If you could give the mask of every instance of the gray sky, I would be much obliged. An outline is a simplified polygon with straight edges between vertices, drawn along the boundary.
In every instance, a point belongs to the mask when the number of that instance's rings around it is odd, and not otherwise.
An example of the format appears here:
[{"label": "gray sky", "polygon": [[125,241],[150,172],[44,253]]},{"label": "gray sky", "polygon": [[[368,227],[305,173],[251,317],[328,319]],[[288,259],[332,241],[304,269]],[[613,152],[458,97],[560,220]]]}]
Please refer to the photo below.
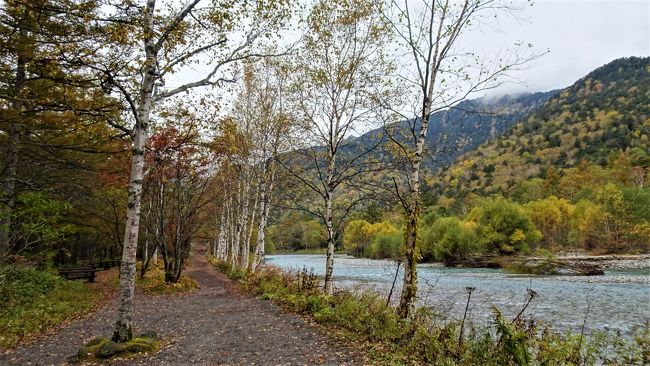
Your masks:
[{"label": "gray sky", "polygon": [[[550,52],[532,62],[528,69],[514,76],[526,85],[507,84],[489,92],[487,96],[493,96],[512,93],[544,91],[566,87],[596,68],[620,57],[633,56],[650,56],[650,0],[536,0],[532,7],[526,0],[513,0],[516,4],[520,4],[523,10],[517,13],[517,18],[503,15],[498,18],[499,29],[484,27],[479,31],[468,32],[461,41],[461,47],[465,50],[477,51],[489,58],[500,50],[509,49],[517,40],[533,44],[535,50],[539,51],[550,50]],[[170,77],[167,81],[168,86],[184,83],[205,74],[211,68],[206,65],[193,65]],[[485,94],[469,96],[475,99]],[[287,35],[296,36],[291,31]],[[169,0],[183,2],[187,0]],[[411,0],[416,5],[418,0]]]},{"label": "gray sky", "polygon": [[[617,58],[628,56],[650,56],[650,0],[635,1],[539,0],[520,13],[522,19],[504,18],[500,20],[500,30],[471,35],[465,41],[469,45],[498,48],[519,40],[532,43],[535,49],[541,51],[549,49],[549,53],[536,60],[527,71],[518,76],[527,86],[509,85],[501,87],[496,94],[524,91],[544,91],[568,86],[592,70]],[[489,49],[483,52],[489,55]]]}]

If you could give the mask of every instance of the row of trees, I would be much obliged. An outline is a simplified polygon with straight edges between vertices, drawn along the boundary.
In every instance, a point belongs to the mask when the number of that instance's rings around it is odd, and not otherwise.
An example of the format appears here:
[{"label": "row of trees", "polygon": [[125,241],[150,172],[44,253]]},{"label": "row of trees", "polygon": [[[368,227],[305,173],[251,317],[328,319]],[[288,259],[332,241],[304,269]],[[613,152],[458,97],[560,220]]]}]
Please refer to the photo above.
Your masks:
[{"label": "row of trees", "polygon": [[[254,271],[264,256],[265,234],[272,206],[309,212],[324,223],[327,252],[324,291],[333,292],[334,248],[348,215],[367,198],[386,194],[400,204],[404,217],[404,283],[399,309],[400,316],[410,316],[417,290],[421,171],[430,114],[456,104],[467,96],[499,85],[509,72],[528,60],[515,51],[493,64],[457,47],[462,34],[506,8],[494,0],[424,1],[416,6],[366,0],[314,2],[304,19],[307,29],[298,43],[284,48],[273,45],[298,6],[285,0],[263,0],[244,2],[195,0],[162,6],[155,0],[140,1],[9,0],[2,7],[2,135],[4,151],[2,175],[1,262],[17,253],[42,253],[58,240],[71,237],[62,213],[73,210],[79,217],[72,231],[87,227],[122,250],[117,321],[112,339],[122,342],[133,338],[133,303],[137,255],[140,251],[145,272],[151,258],[163,257],[166,281],[177,282],[193,242],[211,231],[211,253],[239,270]],[[385,126],[377,143],[355,144],[351,138],[375,121]],[[378,176],[389,165],[393,170]],[[222,98],[237,93],[235,100]],[[221,104],[232,104],[230,111]]]},{"label": "row of trees", "polygon": [[[219,162],[218,172],[216,177],[224,188],[216,201],[216,235],[212,248],[212,253],[217,259],[230,262],[232,268],[244,271],[254,271],[264,258],[266,229],[276,182],[278,178],[278,154],[287,150],[292,140],[290,134],[294,124],[287,110],[285,98],[288,86],[287,68],[270,60],[266,60],[260,63],[246,65],[243,86],[234,105],[232,113],[220,121],[220,135],[214,140],[215,147],[223,158]],[[250,260],[251,244],[253,244],[252,257]]]},{"label": "row of trees", "polygon": [[[2,203],[0,233],[0,260],[2,264],[15,254],[46,254],[57,243],[69,244],[73,237],[92,238],[90,246],[109,238],[122,248],[118,317],[113,338],[118,342],[131,339],[136,255],[139,243],[148,257],[158,251],[165,262],[165,276],[168,281],[177,280],[192,241],[205,217],[213,183],[212,151],[202,136],[214,98],[208,94],[190,99],[186,97],[191,90],[234,82],[242,60],[268,55],[259,45],[273,39],[290,15],[291,7],[284,1],[238,3],[194,0],[182,4],[163,6],[154,0],[141,1],[12,0],[2,3],[2,128],[3,134]],[[205,71],[177,83],[176,74],[197,66]],[[203,124],[192,123],[198,114]],[[57,213],[72,212],[69,219]]]},{"label": "row of trees", "polygon": [[[610,180],[599,185],[591,185],[586,181],[582,181],[583,188],[575,194],[573,199],[555,196],[523,195],[507,199],[499,195],[491,197],[474,197],[471,202],[466,202],[459,208],[452,199],[440,200],[442,204],[430,207],[421,225],[422,237],[422,259],[426,261],[435,260],[453,264],[462,263],[473,257],[487,255],[533,254],[539,249],[554,253],[581,252],[613,253],[630,252],[647,252],[650,241],[650,229],[646,207],[650,204],[650,190],[646,187],[627,186],[612,182],[617,180],[616,175],[609,171],[602,175]],[[343,238],[343,248],[350,254],[357,256],[395,258],[394,251],[390,244],[386,248],[379,245],[379,238],[403,227],[401,220],[369,222],[365,220],[353,220],[347,224]],[[530,187],[535,182],[529,182],[518,193]],[[541,185],[534,192],[543,192]],[[535,197],[527,199],[521,197]]]}]

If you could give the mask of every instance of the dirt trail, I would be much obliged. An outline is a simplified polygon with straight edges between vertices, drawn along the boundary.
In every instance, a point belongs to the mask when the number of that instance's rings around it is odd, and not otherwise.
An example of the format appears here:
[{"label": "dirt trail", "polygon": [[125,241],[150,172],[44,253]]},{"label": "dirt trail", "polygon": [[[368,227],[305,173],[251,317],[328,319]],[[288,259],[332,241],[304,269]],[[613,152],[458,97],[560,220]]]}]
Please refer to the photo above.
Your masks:
[{"label": "dirt trail", "polygon": [[[203,253],[196,253],[185,273],[197,281],[201,288],[182,296],[150,296],[137,291],[135,306],[135,331],[154,330],[169,343],[155,354],[126,361],[114,361],[109,364],[128,365],[306,365],[321,364],[336,365],[360,363],[360,357],[295,315],[283,313],[279,308],[265,301],[240,295],[233,291],[232,281],[214,269],[207,261]],[[0,365],[55,365],[66,364],[66,359],[75,353],[80,346],[96,336],[110,336],[116,316],[115,299],[90,317],[68,325],[32,344],[26,345],[0,356]]]}]

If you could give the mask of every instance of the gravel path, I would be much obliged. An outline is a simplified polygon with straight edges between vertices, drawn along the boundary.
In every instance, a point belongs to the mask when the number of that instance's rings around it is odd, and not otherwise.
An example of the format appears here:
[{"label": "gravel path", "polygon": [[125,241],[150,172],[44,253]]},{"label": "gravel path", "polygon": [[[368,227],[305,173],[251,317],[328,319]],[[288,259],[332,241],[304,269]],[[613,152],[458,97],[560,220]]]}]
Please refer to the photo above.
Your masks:
[{"label": "gravel path", "polygon": [[[219,273],[208,263],[203,255],[199,254],[193,257],[191,266],[186,269],[186,273],[197,281],[200,288],[188,294],[180,296],[148,296],[140,292],[136,293],[135,322],[136,331],[155,330],[167,343],[158,353],[125,361],[112,361],[112,365],[264,365],[358,364],[362,362],[358,354],[330,338],[298,316],[284,313],[277,307],[265,301],[240,295],[234,289],[231,280]],[[96,336],[110,336],[116,316],[116,307],[114,299],[90,317],[68,325],[36,342],[0,355],[0,365],[57,365],[66,364],[66,359],[75,353],[80,346]]]}]

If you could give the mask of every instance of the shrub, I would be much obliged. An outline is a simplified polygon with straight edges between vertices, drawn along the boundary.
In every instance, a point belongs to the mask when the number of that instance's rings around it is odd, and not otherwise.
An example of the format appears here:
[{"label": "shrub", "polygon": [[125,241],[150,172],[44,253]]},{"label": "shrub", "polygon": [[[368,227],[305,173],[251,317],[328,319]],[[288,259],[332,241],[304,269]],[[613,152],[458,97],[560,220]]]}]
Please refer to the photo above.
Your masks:
[{"label": "shrub", "polygon": [[388,258],[396,258],[400,256],[403,239],[403,234],[395,229],[394,231],[381,232],[376,235],[370,248],[369,257],[377,259]]},{"label": "shrub", "polygon": [[161,268],[152,268],[145,274],[144,278],[138,278],[136,284],[142,288],[145,293],[152,295],[159,295],[182,294],[198,288],[198,283],[190,277],[182,274],[177,282],[173,283],[165,282],[164,270]]},{"label": "shrub", "polygon": [[473,222],[466,222],[454,217],[438,219],[432,226],[423,231],[422,248],[423,259],[432,258],[444,262],[448,265],[453,265],[473,254],[478,251],[476,229],[477,225]]},{"label": "shrub", "polygon": [[372,241],[369,228],[373,225],[365,220],[352,220],[346,225],[343,237],[343,246],[346,252],[355,256],[362,256]]},{"label": "shrub", "polygon": [[343,244],[347,253],[357,256],[362,256],[374,258],[394,258],[399,256],[402,238],[402,234],[394,225],[387,221],[371,224],[364,220],[353,220],[347,224],[343,238]]},{"label": "shrub", "polygon": [[468,214],[468,220],[478,224],[477,233],[480,243],[486,252],[496,252],[503,255],[507,255],[528,252],[532,246],[540,240],[542,235],[535,227],[531,220],[525,213],[519,205],[499,196],[497,197],[484,199]]}]

